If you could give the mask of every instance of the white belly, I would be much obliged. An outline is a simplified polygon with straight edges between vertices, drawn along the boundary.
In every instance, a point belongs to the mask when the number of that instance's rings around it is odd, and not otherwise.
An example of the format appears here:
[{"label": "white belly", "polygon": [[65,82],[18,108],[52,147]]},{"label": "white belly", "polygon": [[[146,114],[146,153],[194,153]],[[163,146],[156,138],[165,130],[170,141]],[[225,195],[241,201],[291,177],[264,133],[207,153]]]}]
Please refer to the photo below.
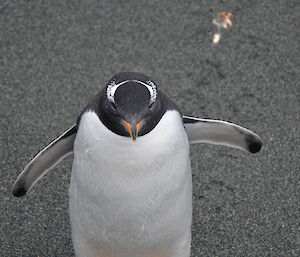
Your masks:
[{"label": "white belly", "polygon": [[[185,256],[189,250],[192,209],[192,187],[189,154],[189,143],[179,114],[175,111],[168,111],[154,129],[146,135],[138,138],[134,143],[131,138],[119,136],[107,129],[99,120],[94,112],[85,113],[82,117],[74,145],[74,158],[71,181],[70,194],[70,215],[72,231],[72,235],[76,256],[99,256],[132,257],[154,256],[156,252],[166,254],[163,256]],[[173,253],[174,251],[180,252],[182,247],[182,254]]]}]

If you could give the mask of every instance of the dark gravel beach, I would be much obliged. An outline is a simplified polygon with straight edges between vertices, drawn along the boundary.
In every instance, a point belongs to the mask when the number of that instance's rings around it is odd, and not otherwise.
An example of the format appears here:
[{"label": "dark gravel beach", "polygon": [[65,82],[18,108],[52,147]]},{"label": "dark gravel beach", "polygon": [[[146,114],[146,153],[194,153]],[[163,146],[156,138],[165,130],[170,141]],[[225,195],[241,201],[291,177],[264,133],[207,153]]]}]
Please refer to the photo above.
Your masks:
[{"label": "dark gravel beach", "polygon": [[[191,146],[191,160],[193,172],[193,201],[192,256],[277,256],[300,256],[300,74],[300,5],[298,0],[280,1],[263,0],[259,1],[238,0],[218,1],[161,1],[157,0],[113,1],[21,1],[1,0],[0,5],[0,153],[0,257],[11,257],[74,256],[70,234],[68,211],[68,193],[72,156],[66,159],[39,181],[24,198],[14,198],[10,192],[12,184],[22,169],[35,154],[75,122],[77,117],[90,99],[113,75],[121,71],[134,71],[143,73],[153,78],[164,92],[177,103],[183,114],[200,117],[227,120],[249,128],[262,137],[263,149],[255,155],[226,147],[201,144]],[[233,13],[233,27],[223,31],[219,44],[212,44],[213,35],[217,30],[211,20],[222,11]]]}]

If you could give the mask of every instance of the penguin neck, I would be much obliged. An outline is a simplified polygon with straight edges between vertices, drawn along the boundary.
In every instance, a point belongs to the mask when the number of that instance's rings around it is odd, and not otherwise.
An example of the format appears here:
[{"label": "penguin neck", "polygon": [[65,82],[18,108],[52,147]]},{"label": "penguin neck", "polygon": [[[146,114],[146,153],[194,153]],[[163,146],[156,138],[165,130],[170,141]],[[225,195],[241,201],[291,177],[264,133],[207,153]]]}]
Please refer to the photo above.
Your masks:
[{"label": "penguin neck", "polygon": [[[189,145],[180,114],[176,111],[167,111],[163,116],[155,128],[146,135],[138,137],[135,143],[131,138],[118,135],[107,128],[101,121],[96,113],[92,111],[88,111],[82,115],[74,146],[74,152],[75,158],[81,158],[82,152],[86,153],[83,157],[91,160],[91,165],[107,166],[107,169],[100,169],[104,172],[128,173],[132,172],[136,173],[143,172],[143,170],[154,170],[158,169],[173,159],[177,152],[182,152],[178,149],[186,149]],[[90,164],[84,159],[82,163]],[[111,157],[108,160],[107,156]]]}]

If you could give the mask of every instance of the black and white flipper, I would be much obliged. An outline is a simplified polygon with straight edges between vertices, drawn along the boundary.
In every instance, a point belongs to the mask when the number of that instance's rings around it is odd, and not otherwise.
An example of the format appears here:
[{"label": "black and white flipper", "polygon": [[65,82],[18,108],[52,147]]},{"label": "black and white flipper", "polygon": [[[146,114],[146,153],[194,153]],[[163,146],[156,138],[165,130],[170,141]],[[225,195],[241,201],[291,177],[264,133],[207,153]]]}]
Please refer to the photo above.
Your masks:
[{"label": "black and white flipper", "polygon": [[67,156],[73,152],[73,146],[77,131],[77,127],[78,126],[74,125],[66,131],[60,136],[52,142],[36,155],[25,168],[18,177],[14,184],[12,189],[13,195],[19,197],[25,195],[30,188],[48,171],[55,166],[62,160]]},{"label": "black and white flipper", "polygon": [[198,143],[207,143],[220,145],[224,145],[235,148],[248,151],[252,153],[256,153],[261,149],[262,143],[260,137],[253,132],[247,129],[232,123],[216,120],[195,118],[193,117],[183,116],[184,127],[185,127],[188,138],[191,144]]}]

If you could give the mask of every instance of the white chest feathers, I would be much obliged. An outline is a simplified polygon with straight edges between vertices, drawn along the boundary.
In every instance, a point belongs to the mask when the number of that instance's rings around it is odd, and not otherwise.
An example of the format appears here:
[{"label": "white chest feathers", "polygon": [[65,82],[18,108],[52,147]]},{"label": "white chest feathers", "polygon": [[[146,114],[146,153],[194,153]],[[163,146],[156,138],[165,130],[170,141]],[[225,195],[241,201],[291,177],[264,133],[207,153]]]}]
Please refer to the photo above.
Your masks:
[{"label": "white chest feathers", "polygon": [[[72,235],[76,256],[91,256],[101,252],[112,256],[139,257],[151,255],[151,252],[168,252],[175,250],[175,245],[185,249],[190,243],[190,232],[192,208],[192,187],[189,154],[189,143],[179,113],[175,111],[167,111],[158,124],[150,133],[137,138],[135,143],[131,138],[117,135],[105,127],[94,112],[90,111],[84,114],[81,119],[74,146],[74,159],[72,173],[70,193],[70,214],[72,230]],[[178,256],[174,253],[170,253],[165,256]]]}]

